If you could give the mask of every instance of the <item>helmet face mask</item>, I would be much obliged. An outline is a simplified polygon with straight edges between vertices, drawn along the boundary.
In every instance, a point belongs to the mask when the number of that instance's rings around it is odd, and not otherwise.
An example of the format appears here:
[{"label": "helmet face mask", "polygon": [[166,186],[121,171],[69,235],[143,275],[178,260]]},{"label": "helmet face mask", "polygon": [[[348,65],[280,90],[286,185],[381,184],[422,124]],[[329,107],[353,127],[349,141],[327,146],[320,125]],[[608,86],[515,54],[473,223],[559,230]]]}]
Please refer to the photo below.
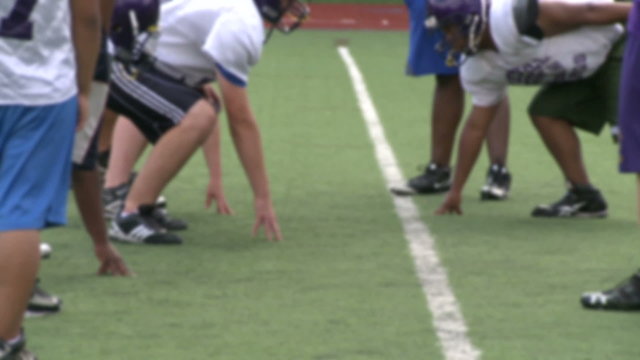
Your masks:
[{"label": "helmet face mask", "polygon": [[305,2],[301,0],[254,0],[255,3],[260,13],[264,20],[271,24],[271,29],[267,36],[267,40],[275,28],[284,33],[289,33],[300,27],[309,15],[310,12],[309,8]]},{"label": "helmet face mask", "polygon": [[[471,55],[477,53],[481,38],[487,26],[488,10],[488,0],[428,0],[428,6],[429,16],[424,23],[426,27],[432,29],[438,28],[442,30],[445,34],[448,52],[447,63],[452,66],[457,65],[455,60],[460,54]],[[446,46],[439,45],[438,48],[442,49]]]}]

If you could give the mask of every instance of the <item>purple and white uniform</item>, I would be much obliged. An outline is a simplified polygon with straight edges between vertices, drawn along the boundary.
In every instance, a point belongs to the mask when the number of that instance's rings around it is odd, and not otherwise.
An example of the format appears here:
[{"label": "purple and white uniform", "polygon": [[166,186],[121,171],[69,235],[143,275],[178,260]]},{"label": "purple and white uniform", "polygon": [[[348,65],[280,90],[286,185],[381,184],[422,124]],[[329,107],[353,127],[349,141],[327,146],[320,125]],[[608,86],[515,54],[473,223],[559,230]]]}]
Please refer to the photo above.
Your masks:
[{"label": "purple and white uniform", "polygon": [[630,173],[640,173],[640,102],[637,101],[640,97],[640,0],[634,0],[634,5],[628,21],[628,36],[625,47],[623,66],[620,83],[619,116],[619,127],[621,136],[620,147],[621,162],[620,163],[620,171]]},{"label": "purple and white uniform", "polygon": [[[605,61],[611,48],[622,35],[624,30],[620,24],[601,26],[584,26],[574,31],[538,40],[519,34],[513,15],[514,0],[493,1],[489,15],[493,40],[499,51],[483,51],[468,58],[461,67],[461,78],[464,89],[471,94],[473,104],[479,106],[491,106],[499,103],[505,95],[508,85],[535,85],[584,79],[593,74]],[[613,0],[597,0],[607,2]]]}]

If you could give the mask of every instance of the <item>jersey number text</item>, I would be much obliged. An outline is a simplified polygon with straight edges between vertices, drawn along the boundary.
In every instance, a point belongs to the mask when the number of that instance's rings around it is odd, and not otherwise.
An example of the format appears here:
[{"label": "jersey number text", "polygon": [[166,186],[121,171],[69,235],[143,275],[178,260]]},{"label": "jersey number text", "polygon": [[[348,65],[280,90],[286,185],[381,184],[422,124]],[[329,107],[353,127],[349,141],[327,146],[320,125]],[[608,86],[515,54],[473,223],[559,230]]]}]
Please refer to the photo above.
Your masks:
[{"label": "jersey number text", "polygon": [[8,16],[0,18],[0,37],[5,37],[22,40],[31,40],[33,35],[33,24],[29,18],[36,4],[37,0],[17,0]]}]

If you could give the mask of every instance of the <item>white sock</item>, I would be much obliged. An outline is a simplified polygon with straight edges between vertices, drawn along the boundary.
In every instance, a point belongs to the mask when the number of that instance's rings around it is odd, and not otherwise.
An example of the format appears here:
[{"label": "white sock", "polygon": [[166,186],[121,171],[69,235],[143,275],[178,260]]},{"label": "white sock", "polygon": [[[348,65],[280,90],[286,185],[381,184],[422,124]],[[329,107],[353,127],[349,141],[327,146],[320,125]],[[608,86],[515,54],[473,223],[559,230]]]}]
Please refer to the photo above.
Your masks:
[{"label": "white sock", "polygon": [[22,334],[18,334],[17,336],[13,338],[8,340],[7,343],[8,345],[13,346],[21,341],[22,341]]},{"label": "white sock", "polygon": [[119,217],[124,218],[132,214],[136,214],[139,212],[137,211],[127,212],[123,211],[121,212]]}]

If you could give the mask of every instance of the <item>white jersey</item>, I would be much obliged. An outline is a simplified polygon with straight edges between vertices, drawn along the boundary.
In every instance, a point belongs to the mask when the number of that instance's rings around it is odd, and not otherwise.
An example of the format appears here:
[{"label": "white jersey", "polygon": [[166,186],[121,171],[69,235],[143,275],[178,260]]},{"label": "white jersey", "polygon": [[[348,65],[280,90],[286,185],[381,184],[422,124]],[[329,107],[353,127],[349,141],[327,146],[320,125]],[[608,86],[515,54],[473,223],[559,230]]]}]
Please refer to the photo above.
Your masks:
[{"label": "white jersey", "polygon": [[604,63],[613,44],[620,38],[624,31],[622,25],[594,26],[585,26],[573,31],[539,40],[518,33],[513,14],[514,0],[493,0],[490,10],[490,22],[492,37],[498,51],[483,50],[467,59],[461,67],[461,78],[465,90],[471,94],[474,105],[489,106],[497,104],[503,97],[509,84],[531,85],[578,80],[590,76]]},{"label": "white jersey", "polygon": [[160,34],[157,42],[155,54],[159,60],[172,66],[192,77],[201,78],[213,78],[215,69],[227,79],[238,86],[246,86],[251,67],[257,63],[261,55],[264,38],[263,22],[252,0],[172,0],[162,5],[159,28]]},{"label": "white jersey", "polygon": [[[0,105],[48,105],[65,101],[77,93],[74,50],[71,38],[71,26],[69,1],[47,1],[1,0],[0,8]],[[27,14],[26,18],[22,15]]]}]

